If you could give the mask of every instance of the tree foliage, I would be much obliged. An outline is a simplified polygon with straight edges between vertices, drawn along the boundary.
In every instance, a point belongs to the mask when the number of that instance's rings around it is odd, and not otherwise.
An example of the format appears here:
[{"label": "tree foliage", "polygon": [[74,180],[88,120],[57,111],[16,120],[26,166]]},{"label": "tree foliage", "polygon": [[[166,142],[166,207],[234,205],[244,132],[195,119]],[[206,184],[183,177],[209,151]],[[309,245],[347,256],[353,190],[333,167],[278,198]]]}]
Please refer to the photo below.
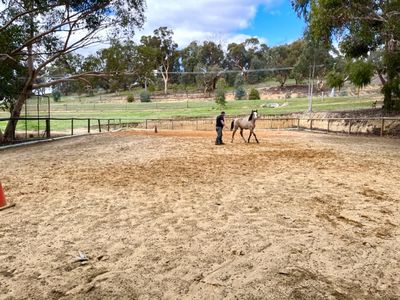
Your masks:
[{"label": "tree foliage", "polygon": [[[127,35],[132,34],[135,28],[142,25],[144,18],[144,0],[103,0],[95,1],[91,0],[53,1],[34,0],[30,1],[22,0],[3,0],[0,13],[0,61],[15,74],[19,68],[23,68],[24,77],[21,84],[22,88],[15,92],[11,91],[7,92],[14,102],[11,112],[11,118],[18,118],[24,103],[33,90],[51,86],[61,82],[79,79],[84,80],[89,75],[97,76],[97,74],[74,74],[66,78],[51,78],[46,75],[46,68],[74,51],[104,40],[99,32],[107,32],[117,37],[121,32]],[[7,141],[14,138],[17,120],[13,119],[8,122],[4,137]],[[6,41],[12,37],[13,41],[4,48],[4,41]]]},{"label": "tree foliage", "polygon": [[[396,104],[400,101],[398,93],[400,77],[400,1],[389,1],[357,0],[353,1],[347,0],[343,1],[331,0],[318,1],[306,0],[292,0],[292,5],[299,15],[303,16],[308,23],[310,32],[313,39],[329,44],[334,36],[340,40],[340,47],[343,53],[349,58],[355,58],[355,59],[365,58],[376,52],[382,52],[382,59],[379,65],[374,65],[375,69],[384,85],[383,89],[384,97],[384,107],[388,110],[392,110],[400,106]],[[359,66],[363,66],[369,68],[364,73],[368,74],[370,69],[370,65],[362,65],[356,60],[358,74],[360,74]]]}]

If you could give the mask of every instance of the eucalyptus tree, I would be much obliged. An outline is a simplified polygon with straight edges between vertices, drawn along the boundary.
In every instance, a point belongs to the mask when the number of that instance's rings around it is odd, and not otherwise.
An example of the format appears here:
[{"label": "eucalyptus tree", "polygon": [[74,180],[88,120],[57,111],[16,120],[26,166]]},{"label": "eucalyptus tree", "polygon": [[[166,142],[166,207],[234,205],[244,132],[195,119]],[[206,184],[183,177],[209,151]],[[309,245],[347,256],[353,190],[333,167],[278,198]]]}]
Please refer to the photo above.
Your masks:
[{"label": "eucalyptus tree", "polygon": [[15,32],[18,37],[9,49],[1,49],[0,58],[2,64],[8,64],[13,61],[24,67],[25,71],[21,90],[12,96],[15,100],[11,114],[11,118],[7,125],[4,136],[4,140],[10,140],[14,138],[17,121],[26,100],[34,90],[54,85],[61,82],[81,79],[91,75],[97,75],[92,73],[76,74],[63,78],[53,79],[44,77],[44,69],[62,57],[77,50],[93,44],[98,43],[107,39],[107,33],[112,33],[114,37],[123,34],[130,36],[136,28],[141,26],[144,21],[144,0],[52,0],[48,1],[40,0],[3,0],[0,10],[0,41],[6,39],[10,31]]},{"label": "eucalyptus tree", "polygon": [[167,94],[168,90],[168,84],[170,76],[169,72],[170,73],[173,67],[174,61],[176,57],[178,44],[173,41],[173,31],[165,27],[161,27],[153,31],[153,36],[142,36],[141,41],[142,46],[148,49],[141,49],[150,57],[154,59],[155,66],[155,70],[160,73],[163,79],[164,85],[164,93]]},{"label": "eucalyptus tree", "polygon": [[379,71],[376,69],[384,85],[382,91],[384,95],[384,108],[387,110],[400,110],[400,1],[352,0],[336,1],[338,0],[326,0],[322,1],[312,0],[292,0],[292,5],[299,15],[304,17],[308,24],[311,36],[316,40],[322,41],[328,44],[332,43],[333,37],[338,38],[341,51],[349,58],[358,60],[367,57],[372,53],[376,51],[383,53]]}]

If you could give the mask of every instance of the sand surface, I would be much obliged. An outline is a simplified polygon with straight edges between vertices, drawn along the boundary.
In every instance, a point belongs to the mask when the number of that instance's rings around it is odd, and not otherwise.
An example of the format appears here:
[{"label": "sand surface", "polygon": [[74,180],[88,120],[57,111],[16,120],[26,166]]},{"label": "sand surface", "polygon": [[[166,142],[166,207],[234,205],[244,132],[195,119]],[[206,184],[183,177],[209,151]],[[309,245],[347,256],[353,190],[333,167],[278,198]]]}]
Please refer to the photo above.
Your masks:
[{"label": "sand surface", "polygon": [[[16,202],[16,207],[0,211],[0,299],[400,299],[400,139],[354,137],[296,132],[257,132],[261,144],[245,144],[237,134],[234,144],[229,143],[228,132],[224,132],[225,146],[214,146],[214,132],[150,132],[123,131],[70,139],[0,151],[0,180],[4,186],[7,200]],[[83,263],[77,261],[79,251],[89,259]]]}]

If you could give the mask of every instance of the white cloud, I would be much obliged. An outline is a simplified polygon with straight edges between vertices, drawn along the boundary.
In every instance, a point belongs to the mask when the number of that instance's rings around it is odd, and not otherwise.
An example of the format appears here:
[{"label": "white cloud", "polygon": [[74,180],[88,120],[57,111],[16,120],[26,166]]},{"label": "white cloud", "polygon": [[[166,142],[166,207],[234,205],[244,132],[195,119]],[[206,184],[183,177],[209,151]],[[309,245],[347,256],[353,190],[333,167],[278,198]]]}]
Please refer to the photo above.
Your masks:
[{"label": "white cloud", "polygon": [[284,0],[176,0],[163,1],[157,0],[147,0],[147,9],[145,13],[147,19],[143,29],[137,32],[137,40],[143,35],[148,35],[152,34],[153,30],[162,26],[166,26],[174,31],[174,40],[178,43],[179,47],[183,47],[195,40],[201,42],[205,40],[211,40],[224,44],[232,41],[241,42],[251,36],[235,33],[241,29],[248,28],[260,5],[270,9],[279,4]]},{"label": "white cloud", "polygon": [[[162,26],[165,26],[174,31],[174,39],[178,44],[181,49],[193,41],[197,41],[201,43],[206,40],[211,40],[222,45],[226,48],[227,44],[233,42],[239,43],[250,37],[254,37],[259,38],[260,42],[266,43],[267,42],[264,38],[257,36],[251,36],[243,34],[238,34],[238,31],[250,27],[252,21],[256,14],[258,9],[266,9],[271,12],[285,0],[176,0],[162,1],[158,0],[147,0],[147,8],[145,12],[146,21],[142,29],[137,29],[135,40],[139,41],[141,36],[153,34],[154,30]],[[85,55],[96,52],[97,49],[105,47],[107,45],[98,45],[78,51]]]}]

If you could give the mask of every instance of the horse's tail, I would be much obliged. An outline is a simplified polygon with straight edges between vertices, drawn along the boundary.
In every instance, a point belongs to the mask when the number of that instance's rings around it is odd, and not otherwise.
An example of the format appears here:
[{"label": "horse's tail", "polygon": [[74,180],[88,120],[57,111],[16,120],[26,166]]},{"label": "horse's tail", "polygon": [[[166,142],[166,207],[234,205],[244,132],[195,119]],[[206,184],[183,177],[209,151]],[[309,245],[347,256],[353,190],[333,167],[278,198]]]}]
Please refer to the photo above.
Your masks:
[{"label": "horse's tail", "polygon": [[232,120],[230,130],[232,131],[234,127],[234,120]]}]

